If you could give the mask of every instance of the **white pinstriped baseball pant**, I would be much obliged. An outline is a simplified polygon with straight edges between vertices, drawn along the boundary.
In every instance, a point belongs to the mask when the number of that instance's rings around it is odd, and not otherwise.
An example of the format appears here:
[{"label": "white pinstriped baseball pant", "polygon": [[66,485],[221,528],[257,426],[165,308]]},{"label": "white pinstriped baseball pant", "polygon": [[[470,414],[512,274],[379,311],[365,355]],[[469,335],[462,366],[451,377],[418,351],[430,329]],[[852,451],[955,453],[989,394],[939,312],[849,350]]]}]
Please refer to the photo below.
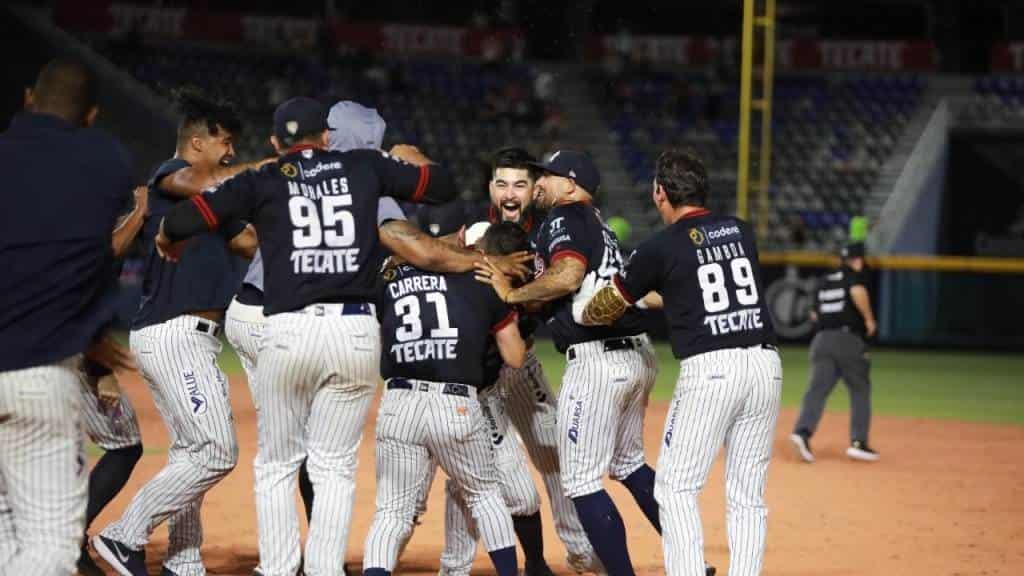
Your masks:
[{"label": "white pinstriped baseball pant", "polygon": [[454,482],[464,498],[487,550],[492,551],[514,546],[515,539],[512,520],[500,493],[489,431],[474,389],[468,386],[470,396],[460,396],[442,393],[446,384],[411,380],[414,390],[390,389],[385,392],[378,415],[376,434],[377,487],[376,512],[365,546],[364,569],[377,568],[393,571],[401,545],[410,535],[419,497],[429,479],[433,459]]},{"label": "white pinstriped baseball pant", "polygon": [[295,313],[282,313],[268,317],[257,361],[259,384],[256,391],[259,443],[255,465],[260,567],[266,576],[294,576],[300,564],[300,532],[295,497],[297,473],[304,458],[316,493],[305,550],[304,572],[309,576],[341,575],[354,501],[357,452],[367,414],[375,392],[380,355],[379,325],[368,304],[369,314],[341,315],[347,304],[315,304]]},{"label": "white pinstriped baseball pant", "polygon": [[559,452],[563,490],[570,499],[603,490],[603,479],[606,474],[617,480],[625,479],[645,463],[643,447],[643,423],[650,392],[654,384],[657,366],[654,352],[647,335],[631,336],[636,348],[606,351],[602,341],[585,342],[570,347],[558,406]]},{"label": "white pinstriped baseball pant", "polygon": [[237,462],[238,450],[228,392],[227,379],[216,362],[223,345],[215,334],[219,327],[217,323],[196,316],[182,315],[175,318],[130,332],[130,345],[142,375],[150,389],[154,402],[167,428],[171,441],[166,465],[138,491],[119,520],[106,527],[101,535],[140,550],[148,541],[153,530],[164,521],[168,521],[169,543],[164,566],[179,576],[201,576],[206,573],[199,554],[203,539],[200,510],[206,492],[232,471]]},{"label": "white pinstriped baseball pant", "polygon": [[782,378],[781,362],[775,350],[757,346],[712,351],[680,361],[680,374],[666,420],[654,494],[660,508],[666,573],[673,576],[700,576],[704,574],[702,528],[697,499],[720,447],[724,445],[726,452],[727,531],[730,550],[729,576],[754,576],[761,573],[767,527],[764,497],[773,436],[779,409]]},{"label": "white pinstriped baseball pant", "polygon": [[0,575],[19,576],[31,574],[60,576],[74,574],[84,531],[87,496],[87,480],[80,415],[79,368],[81,357],[77,355],[52,364],[25,369],[0,372]]}]

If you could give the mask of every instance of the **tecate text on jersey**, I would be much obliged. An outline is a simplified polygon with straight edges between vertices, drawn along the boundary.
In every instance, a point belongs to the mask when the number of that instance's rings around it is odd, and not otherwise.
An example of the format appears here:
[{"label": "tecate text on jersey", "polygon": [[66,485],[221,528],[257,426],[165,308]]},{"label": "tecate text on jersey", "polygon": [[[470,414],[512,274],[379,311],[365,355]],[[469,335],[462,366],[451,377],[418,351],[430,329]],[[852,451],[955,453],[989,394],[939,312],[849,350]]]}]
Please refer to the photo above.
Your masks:
[{"label": "tecate text on jersey", "polygon": [[358,258],[360,252],[360,248],[347,248],[345,249],[300,249],[292,251],[290,257],[293,264],[293,273],[298,274],[329,274],[358,272],[359,268]]},{"label": "tecate text on jersey", "polygon": [[755,329],[763,329],[763,323],[760,317],[761,310],[758,308],[748,308],[720,314],[710,315],[706,316],[703,323],[710,328],[713,335],[718,335],[744,331]]},{"label": "tecate text on jersey", "polygon": [[397,363],[406,363],[433,360],[450,360],[457,359],[457,339],[424,339],[416,341],[393,344],[390,351]]}]

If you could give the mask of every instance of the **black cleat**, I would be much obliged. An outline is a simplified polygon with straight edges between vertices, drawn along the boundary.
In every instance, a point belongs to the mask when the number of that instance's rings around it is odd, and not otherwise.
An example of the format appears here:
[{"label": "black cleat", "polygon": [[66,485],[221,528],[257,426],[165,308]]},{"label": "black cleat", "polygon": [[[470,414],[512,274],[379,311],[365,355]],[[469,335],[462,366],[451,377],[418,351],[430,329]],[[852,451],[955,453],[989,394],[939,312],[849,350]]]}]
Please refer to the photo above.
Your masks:
[{"label": "black cleat", "polygon": [[878,461],[880,457],[878,453],[867,446],[866,442],[856,441],[855,439],[847,450],[846,453],[849,458],[864,461],[871,462]]},{"label": "black cleat", "polygon": [[133,550],[122,543],[105,537],[99,534],[91,539],[92,545],[99,555],[105,561],[121,576],[148,576],[145,563],[145,550]]}]

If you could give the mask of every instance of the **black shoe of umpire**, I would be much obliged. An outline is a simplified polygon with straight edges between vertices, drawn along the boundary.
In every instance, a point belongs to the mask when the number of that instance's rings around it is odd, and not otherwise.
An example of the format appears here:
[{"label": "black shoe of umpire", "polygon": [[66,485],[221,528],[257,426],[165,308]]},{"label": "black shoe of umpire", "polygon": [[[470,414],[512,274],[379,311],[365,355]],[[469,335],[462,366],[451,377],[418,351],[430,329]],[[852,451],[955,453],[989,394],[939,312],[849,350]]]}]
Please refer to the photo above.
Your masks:
[{"label": "black shoe of umpire", "polygon": [[846,453],[849,458],[857,460],[871,462],[878,461],[880,457],[878,453],[870,448],[866,443],[855,439],[847,450]]}]

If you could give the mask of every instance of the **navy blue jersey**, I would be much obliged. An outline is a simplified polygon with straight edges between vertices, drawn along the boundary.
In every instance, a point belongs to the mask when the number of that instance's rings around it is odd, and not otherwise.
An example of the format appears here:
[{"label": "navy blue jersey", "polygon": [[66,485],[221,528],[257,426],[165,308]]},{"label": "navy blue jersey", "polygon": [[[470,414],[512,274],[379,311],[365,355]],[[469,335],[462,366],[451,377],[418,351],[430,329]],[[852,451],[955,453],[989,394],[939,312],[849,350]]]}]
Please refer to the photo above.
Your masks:
[{"label": "navy blue jersey", "polygon": [[702,210],[680,220],[655,234],[638,246],[614,281],[627,300],[633,302],[653,290],[661,294],[674,356],[680,359],[715,350],[775,343],[775,335],[763,295],[760,269],[754,233],[746,222],[730,216],[721,216]]},{"label": "navy blue jersey", "polygon": [[376,276],[382,257],[377,224],[378,198],[382,196],[428,202],[442,202],[454,196],[456,191],[449,174],[437,165],[417,167],[377,150],[362,149],[340,152],[301,147],[254,171],[243,173],[225,182],[214,192],[195,197],[190,205],[177,208],[165,218],[165,232],[172,240],[190,236],[204,229],[216,229],[222,221],[241,218],[253,223],[257,229],[264,268],[264,312],[268,315],[296,310],[315,303],[372,302],[376,296]]},{"label": "navy blue jersey", "polygon": [[[583,264],[588,277],[592,275],[608,281],[621,269],[622,260],[616,236],[605,224],[594,207],[588,203],[576,202],[554,207],[548,214],[538,232],[536,243],[536,263],[539,273],[561,258],[575,258]],[[563,354],[571,344],[639,334],[644,331],[642,320],[638,312],[631,308],[612,326],[584,326],[576,323],[572,316],[572,302],[580,295],[576,292],[553,302],[552,315],[547,321],[556,347]]]},{"label": "navy blue jersey", "polygon": [[162,163],[153,174],[148,184],[150,189],[149,212],[141,234],[147,254],[143,276],[141,302],[132,323],[132,329],[139,329],[166,321],[180,315],[200,311],[221,310],[226,309],[240,285],[249,263],[229,250],[228,241],[244,229],[246,223],[237,219],[214,232],[202,234],[188,240],[178,262],[171,262],[160,258],[153,241],[158,231],[161,219],[175,206],[190,200],[174,197],[161,190],[160,183],[163,178],[190,166],[184,159],[172,158]]},{"label": "navy blue jersey", "polygon": [[514,310],[500,300],[490,287],[475,280],[473,273],[453,274],[427,273],[406,264],[385,271],[378,311],[381,326],[382,342],[381,374],[384,379],[396,377],[465,384],[480,387],[494,383],[485,380],[483,365],[490,335],[500,330],[517,318]]},{"label": "navy blue jersey", "polygon": [[0,260],[4,267],[0,279],[0,371],[21,369],[51,363],[84,351],[97,334],[113,320],[117,308],[106,294],[114,271],[110,237],[122,208],[131,202],[132,168],[127,151],[108,134],[93,128],[79,128],[52,115],[24,113],[16,116],[7,131],[0,135],[0,161],[5,179],[0,217]]},{"label": "navy blue jersey", "polygon": [[818,315],[817,328],[823,330],[847,330],[863,336],[866,334],[866,325],[863,317],[857,309],[850,294],[850,289],[855,286],[866,287],[867,275],[864,270],[857,272],[848,266],[844,265],[819,279],[818,287],[814,299],[815,309]]}]

